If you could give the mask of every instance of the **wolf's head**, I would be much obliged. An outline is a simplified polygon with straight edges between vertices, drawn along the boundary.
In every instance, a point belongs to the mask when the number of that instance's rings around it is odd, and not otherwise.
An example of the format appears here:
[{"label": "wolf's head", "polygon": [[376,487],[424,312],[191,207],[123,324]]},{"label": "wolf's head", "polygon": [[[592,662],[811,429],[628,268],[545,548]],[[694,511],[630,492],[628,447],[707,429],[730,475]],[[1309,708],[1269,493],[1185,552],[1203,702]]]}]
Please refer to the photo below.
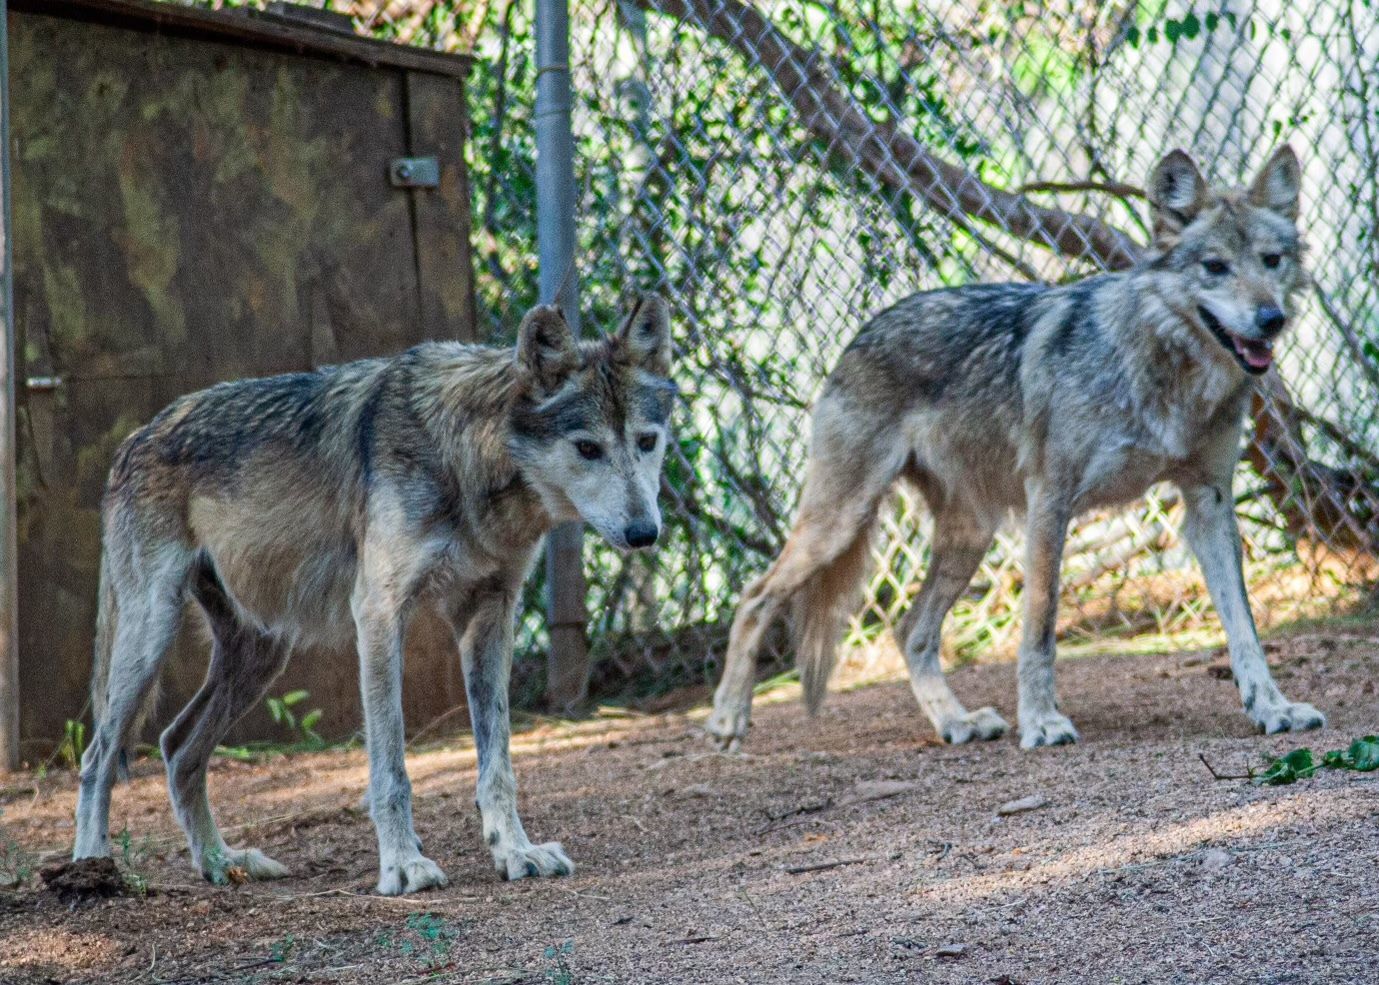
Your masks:
[{"label": "wolf's head", "polygon": [[622,550],[650,547],[659,536],[661,520],[657,502],[661,465],[669,437],[668,420],[677,387],[669,379],[671,349],[668,310],[659,297],[637,300],[618,332],[596,341],[578,341],[556,306],[539,306],[528,313],[521,326],[515,356],[523,382],[512,412],[509,450],[524,479],[537,491],[555,520],[583,519],[611,544]]},{"label": "wolf's head", "polygon": [[1210,190],[1189,155],[1177,149],[1162,159],[1151,174],[1147,188],[1155,239],[1151,268],[1174,275],[1167,286],[1172,306],[1194,330],[1207,334],[1248,374],[1264,374],[1272,363],[1274,342],[1290,323],[1294,295],[1307,281],[1300,262],[1301,245],[1297,227],[1299,203],[1300,166],[1292,149],[1286,145],[1276,151],[1247,189]]}]

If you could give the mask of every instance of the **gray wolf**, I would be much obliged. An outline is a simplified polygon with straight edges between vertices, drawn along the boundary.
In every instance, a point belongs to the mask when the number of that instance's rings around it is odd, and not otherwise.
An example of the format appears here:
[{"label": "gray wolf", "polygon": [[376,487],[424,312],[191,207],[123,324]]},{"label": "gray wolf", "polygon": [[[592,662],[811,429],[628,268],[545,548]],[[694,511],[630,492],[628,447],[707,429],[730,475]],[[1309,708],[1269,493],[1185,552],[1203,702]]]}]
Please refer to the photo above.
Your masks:
[{"label": "gray wolf", "polygon": [[618,549],[648,548],[660,534],[657,494],[673,399],[668,308],[652,297],[639,302],[616,333],[595,341],[577,341],[556,307],[537,307],[525,316],[515,349],[427,342],[393,358],[370,359],[312,372],[227,383],[180,398],[123,443],[115,457],[103,503],[103,554],[92,694],[97,720],[81,768],[75,858],[105,855],[112,783],[178,626],[186,597],[197,601],[209,626],[213,649],[204,685],[161,736],[172,804],[200,873],[219,884],[233,867],[254,880],[284,876],[285,868],[256,849],[227,847],[213,819],[205,785],[208,760],[227,728],[260,699],[299,643],[357,644],[370,774],[367,799],[379,842],[379,893],[393,895],[446,885],[446,875],[423,854],[413,824],[400,695],[403,645],[408,615],[419,604],[434,605],[452,628],[461,658],[478,757],[477,807],[496,869],[505,879],[569,874],[574,868],[559,843],[532,844],[519,820],[509,746],[508,690],[515,605],[546,532],[559,522],[582,519]]},{"label": "gray wolf", "polygon": [[1185,530],[1227,634],[1231,664],[1247,715],[1266,733],[1321,727],[1325,719],[1314,707],[1285,699],[1268,671],[1247,600],[1231,486],[1252,379],[1269,370],[1275,342],[1290,322],[1297,292],[1305,283],[1298,226],[1300,167],[1285,145],[1246,189],[1210,190],[1189,156],[1178,150],[1159,161],[1147,184],[1155,241],[1134,268],[1065,285],[995,284],[919,293],[902,300],[867,323],[839,359],[814,410],[810,457],[795,524],[777,560],[741,597],[707,731],[724,747],[737,747],[749,726],[755,653],[770,622],[793,602],[797,658],[809,710],[821,704],[843,625],[857,598],[879,506],[898,481],[918,489],[933,517],[932,559],[921,590],[897,632],[919,705],[946,743],[997,738],[1009,727],[993,708],[966,711],[943,677],[939,658],[940,624],[977,569],[999,524],[1012,512],[1024,512],[1027,537],[1022,639],[1018,653],[1018,721],[1023,748],[1075,742],[1078,732],[1056,704],[1054,680],[1055,628],[1060,562],[1067,526],[1078,513],[1131,501],[1158,480],[1177,483],[1186,505]]}]

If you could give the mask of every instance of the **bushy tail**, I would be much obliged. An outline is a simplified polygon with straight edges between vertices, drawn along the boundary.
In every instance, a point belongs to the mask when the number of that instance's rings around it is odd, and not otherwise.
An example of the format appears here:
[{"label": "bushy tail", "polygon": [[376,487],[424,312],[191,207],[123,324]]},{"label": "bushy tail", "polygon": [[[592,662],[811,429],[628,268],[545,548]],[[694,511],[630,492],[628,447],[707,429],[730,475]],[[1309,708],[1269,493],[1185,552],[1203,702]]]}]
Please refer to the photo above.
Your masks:
[{"label": "bushy tail", "polygon": [[844,549],[815,571],[800,587],[793,597],[793,620],[797,666],[800,671],[806,708],[811,716],[817,714],[825,697],[828,683],[836,662],[838,648],[846,621],[856,608],[869,567],[868,562],[871,544],[878,521],[878,514],[873,510]]}]

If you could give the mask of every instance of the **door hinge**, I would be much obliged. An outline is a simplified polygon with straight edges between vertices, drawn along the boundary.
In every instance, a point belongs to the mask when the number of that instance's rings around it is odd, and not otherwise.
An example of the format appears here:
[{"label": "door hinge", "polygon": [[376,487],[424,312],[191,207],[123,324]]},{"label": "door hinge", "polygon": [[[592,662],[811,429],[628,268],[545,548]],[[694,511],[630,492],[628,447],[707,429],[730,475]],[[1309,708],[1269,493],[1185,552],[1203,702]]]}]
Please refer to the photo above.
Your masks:
[{"label": "door hinge", "polygon": [[389,168],[389,179],[392,186],[407,188],[438,188],[440,177],[438,160],[434,155],[423,157],[407,157],[392,159]]}]

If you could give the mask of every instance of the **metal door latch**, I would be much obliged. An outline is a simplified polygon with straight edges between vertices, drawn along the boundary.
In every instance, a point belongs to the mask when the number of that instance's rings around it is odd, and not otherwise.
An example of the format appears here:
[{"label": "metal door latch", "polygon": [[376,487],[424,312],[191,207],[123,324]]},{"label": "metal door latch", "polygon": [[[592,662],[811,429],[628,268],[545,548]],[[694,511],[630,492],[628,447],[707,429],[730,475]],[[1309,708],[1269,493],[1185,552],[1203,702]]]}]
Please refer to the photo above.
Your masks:
[{"label": "metal door latch", "polygon": [[440,180],[438,159],[434,156],[406,157],[393,159],[389,166],[389,180],[394,187],[413,188],[437,188]]},{"label": "metal door latch", "polygon": [[31,376],[26,378],[26,386],[28,390],[39,392],[49,392],[57,389],[62,386],[62,379],[58,376]]}]

